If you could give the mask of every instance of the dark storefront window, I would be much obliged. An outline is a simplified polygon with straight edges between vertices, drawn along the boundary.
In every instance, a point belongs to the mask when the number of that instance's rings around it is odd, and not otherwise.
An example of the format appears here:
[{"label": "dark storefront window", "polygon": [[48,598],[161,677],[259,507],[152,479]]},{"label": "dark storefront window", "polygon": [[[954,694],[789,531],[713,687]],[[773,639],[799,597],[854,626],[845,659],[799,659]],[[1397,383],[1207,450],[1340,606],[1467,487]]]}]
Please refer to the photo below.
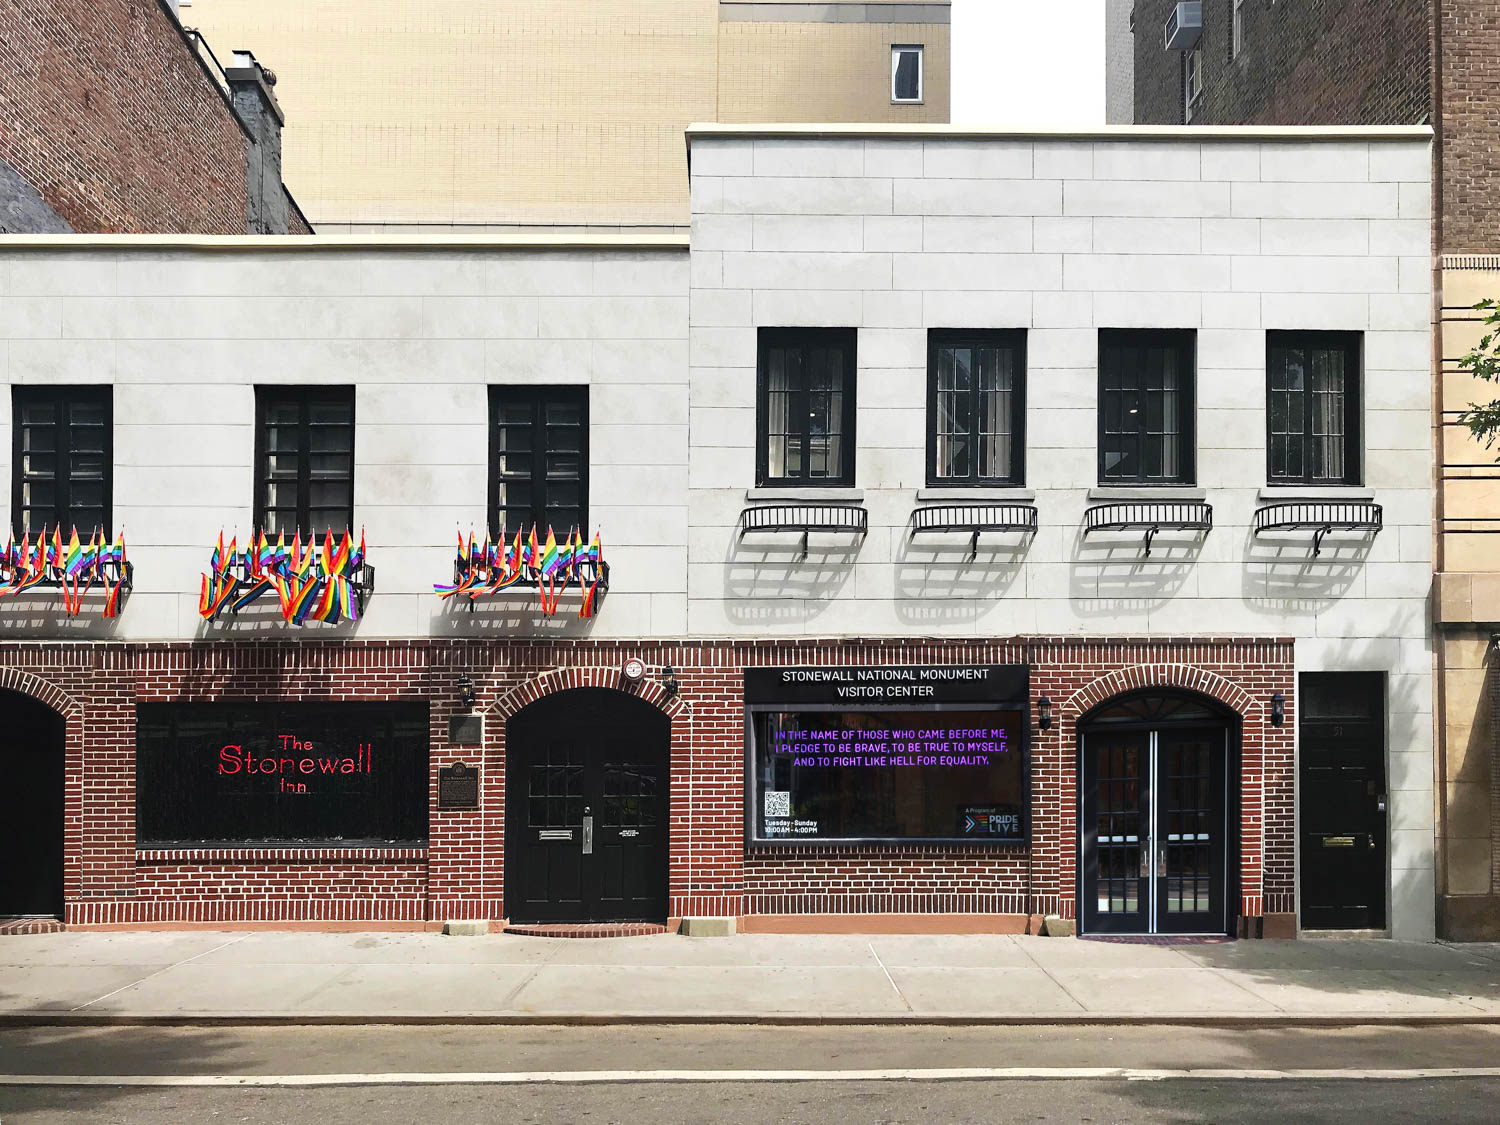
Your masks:
[{"label": "dark storefront window", "polygon": [[14,531],[18,538],[28,532],[35,535],[45,529],[60,528],[65,541],[74,527],[85,539],[97,529],[109,538],[112,494],[112,389],[106,386],[20,386],[13,388],[13,476],[12,507]]},{"label": "dark storefront window", "polygon": [[1360,411],[1359,338],[1358,333],[1276,331],[1267,333],[1267,432],[1269,481],[1279,484],[1358,484],[1360,479],[1359,434]]},{"label": "dark storefront window", "polygon": [[560,538],[575,529],[587,540],[589,449],[588,387],[576,386],[494,386],[490,388],[490,531],[497,539],[536,528],[541,539],[551,526]]},{"label": "dark storefront window", "polygon": [[336,539],[353,527],[354,432],[355,393],[352,387],[257,387],[255,524],[271,537],[284,532],[289,540],[296,533],[321,539],[330,531]]},{"label": "dark storefront window", "polygon": [[188,843],[419,843],[428,839],[429,737],[427,703],[243,703],[138,704],[137,709],[136,762],[137,837],[143,846]]},{"label": "dark storefront window", "polygon": [[855,331],[851,329],[761,329],[759,339],[758,448],[757,483],[764,486],[844,486],[854,484],[855,388]]},{"label": "dark storefront window", "polygon": [[749,840],[755,844],[923,841],[1020,844],[1029,838],[1029,783],[1025,730],[1027,669],[1013,666],[888,666],[748,669],[745,674],[748,735],[747,818]]},{"label": "dark storefront window", "polygon": [[1024,483],[1025,334],[1018,331],[967,331],[935,330],[929,336],[928,451],[927,481],[930,486],[950,486]]},{"label": "dark storefront window", "polygon": [[1187,330],[1144,330],[1106,329],[1099,331],[1099,479],[1101,484],[1192,484],[1194,480],[1194,332]]}]

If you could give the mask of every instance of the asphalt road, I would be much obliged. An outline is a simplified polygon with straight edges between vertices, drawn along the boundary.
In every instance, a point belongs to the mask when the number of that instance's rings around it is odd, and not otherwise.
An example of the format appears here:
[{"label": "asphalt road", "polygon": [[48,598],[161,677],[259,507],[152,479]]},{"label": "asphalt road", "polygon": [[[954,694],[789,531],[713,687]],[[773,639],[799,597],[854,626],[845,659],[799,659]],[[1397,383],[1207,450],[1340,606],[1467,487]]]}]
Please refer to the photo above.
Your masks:
[{"label": "asphalt road", "polygon": [[[1138,1122],[1323,1122],[1495,1121],[1500,1092],[1498,1077],[1376,1079],[1169,1077],[1157,1080],[1048,1078],[1047,1071],[1070,1066],[1231,1072],[1500,1068],[1500,1027],[1215,1030],[1202,1028],[799,1028],[702,1026],[642,1028],[373,1026],[310,1028],[37,1028],[0,1030],[0,1123],[121,1122],[166,1125],[203,1121],[373,1125],[416,1122],[817,1122]],[[975,1080],[699,1081],[576,1082],[566,1078],[573,1071],[838,1071],[971,1067],[1032,1069],[1040,1078]],[[96,1076],[257,1076],[277,1083],[308,1075],[386,1075],[435,1074],[422,1085],[375,1085],[379,1078],[332,1086],[189,1087],[68,1084]],[[2,1075],[62,1075],[64,1085],[12,1085]],[[549,1081],[505,1085],[494,1074],[543,1073]],[[445,1076],[458,1072],[489,1075],[477,1084],[446,1085]]]}]

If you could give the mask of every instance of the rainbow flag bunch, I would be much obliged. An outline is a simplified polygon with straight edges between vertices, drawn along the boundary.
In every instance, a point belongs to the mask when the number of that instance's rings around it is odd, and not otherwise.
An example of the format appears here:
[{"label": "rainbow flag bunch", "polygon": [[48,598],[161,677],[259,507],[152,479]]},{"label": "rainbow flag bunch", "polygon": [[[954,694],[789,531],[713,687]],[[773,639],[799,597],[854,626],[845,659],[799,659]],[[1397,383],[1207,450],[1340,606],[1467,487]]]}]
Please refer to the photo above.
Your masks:
[{"label": "rainbow flag bunch", "polygon": [[96,530],[86,542],[80,540],[76,527],[72,529],[69,539],[64,544],[59,528],[54,528],[50,540],[44,527],[33,543],[28,532],[18,546],[11,538],[0,555],[0,594],[17,595],[40,585],[55,586],[62,592],[64,610],[70,617],[81,613],[83,598],[96,583],[105,593],[103,616],[111,619],[118,615],[121,591],[128,573],[123,533],[118,534],[113,543],[108,542],[102,530]]},{"label": "rainbow flag bunch", "polygon": [[554,614],[567,587],[575,582],[583,595],[578,616],[589,619],[597,614],[601,590],[606,587],[601,542],[597,532],[591,544],[585,544],[576,528],[560,541],[549,526],[545,541],[539,543],[535,526],[525,541],[519,529],[508,547],[504,540],[478,542],[471,531],[467,540],[459,533],[454,583],[433,585],[436,593],[445,599],[464,594],[472,600],[497,593],[514,585],[536,586],[543,614]]},{"label": "rainbow flag bunch", "polygon": [[304,549],[298,533],[289,547],[282,532],[273,544],[262,531],[241,551],[234,537],[226,549],[222,531],[211,557],[210,571],[202,576],[199,612],[206,620],[215,620],[226,611],[234,614],[268,592],[275,592],[284,620],[299,627],[309,619],[330,623],[359,619],[359,589],[367,551],[363,531],[358,548],[353,548],[347,531],[336,547],[329,531],[320,549],[312,536]]}]

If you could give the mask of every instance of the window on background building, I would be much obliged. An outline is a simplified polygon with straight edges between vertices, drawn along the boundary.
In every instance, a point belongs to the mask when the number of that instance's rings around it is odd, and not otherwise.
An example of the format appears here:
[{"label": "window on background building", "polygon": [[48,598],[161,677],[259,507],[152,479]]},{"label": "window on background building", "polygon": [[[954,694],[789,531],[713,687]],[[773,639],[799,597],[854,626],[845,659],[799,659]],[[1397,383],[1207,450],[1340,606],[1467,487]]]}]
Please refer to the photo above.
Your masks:
[{"label": "window on background building", "polygon": [[891,100],[895,103],[918,103],[923,101],[923,63],[924,49],[922,45],[892,45],[892,83]]},{"label": "window on background building", "polygon": [[1024,483],[1025,335],[1020,331],[933,330],[929,336],[927,479],[929,486],[950,486]]},{"label": "window on background building", "polygon": [[289,540],[296,534],[320,538],[330,531],[336,538],[353,529],[353,493],[355,389],[351,387],[257,387],[255,525],[273,538],[284,531]]},{"label": "window on background building", "polygon": [[1243,48],[1244,44],[1243,7],[1244,0],[1232,0],[1231,54],[1231,58],[1238,58]]},{"label": "window on background building", "polygon": [[105,386],[15,386],[13,390],[13,467],[12,516],[15,535],[38,534],[44,529],[60,528],[65,539],[75,526],[83,538],[97,529],[109,535],[112,515],[112,388]]},{"label": "window on background building", "polygon": [[768,486],[801,485],[842,486],[854,484],[855,376],[856,334],[854,329],[762,329],[758,341],[757,484]]},{"label": "window on background building", "polygon": [[1202,54],[1200,45],[1184,53],[1185,121],[1192,121],[1194,104],[1202,92]]},{"label": "window on background building", "polygon": [[1358,484],[1360,480],[1360,342],[1359,333],[1274,331],[1267,334],[1267,434],[1269,481],[1280,484]]},{"label": "window on background building", "polygon": [[542,539],[550,526],[560,538],[576,529],[587,540],[589,447],[588,387],[584,386],[491,386],[489,394],[490,420],[490,469],[489,518],[492,537],[513,537],[518,530],[525,536],[534,528]]},{"label": "window on background building", "polygon": [[1101,484],[1192,484],[1195,476],[1194,413],[1194,372],[1195,336],[1191,330],[1152,330],[1104,329],[1100,331],[1099,368],[1099,477]]}]

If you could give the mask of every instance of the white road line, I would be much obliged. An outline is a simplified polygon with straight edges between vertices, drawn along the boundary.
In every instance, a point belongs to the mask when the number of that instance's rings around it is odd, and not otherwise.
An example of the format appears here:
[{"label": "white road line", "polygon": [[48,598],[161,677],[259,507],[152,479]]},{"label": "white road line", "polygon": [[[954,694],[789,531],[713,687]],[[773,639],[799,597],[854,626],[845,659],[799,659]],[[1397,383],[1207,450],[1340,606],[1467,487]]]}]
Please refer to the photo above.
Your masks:
[{"label": "white road line", "polygon": [[358,1073],[267,1075],[0,1075],[0,1086],[242,1087],[283,1087],[665,1083],[762,1083],[993,1080],[1108,1080],[1141,1081],[1203,1080],[1306,1081],[1385,1081],[1484,1078],[1500,1078],[1500,1068],[1336,1069],[1172,1069],[1083,1067],[1075,1068],[972,1068],[837,1070],[638,1070],[602,1071]]}]

